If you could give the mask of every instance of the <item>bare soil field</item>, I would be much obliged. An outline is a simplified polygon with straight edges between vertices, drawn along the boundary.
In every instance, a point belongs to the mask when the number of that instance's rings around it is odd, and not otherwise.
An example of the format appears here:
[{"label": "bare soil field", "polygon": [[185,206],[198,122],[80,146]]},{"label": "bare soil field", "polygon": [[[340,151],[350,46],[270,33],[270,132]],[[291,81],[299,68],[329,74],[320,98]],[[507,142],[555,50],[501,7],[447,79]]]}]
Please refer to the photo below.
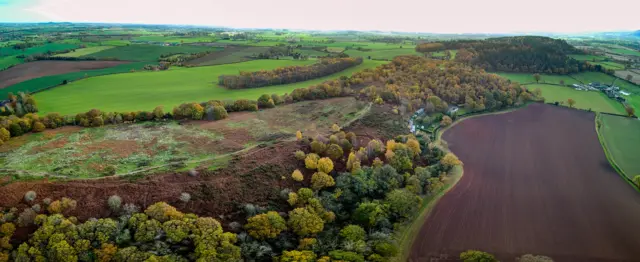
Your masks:
[{"label": "bare soil field", "polygon": [[106,68],[128,63],[128,61],[36,61],[18,65],[6,70],[0,72],[0,89],[10,86],[14,84],[35,78],[52,75],[62,74],[80,71]]},{"label": "bare soil field", "polygon": [[592,113],[540,104],[535,104],[513,112],[467,119],[448,130],[443,136],[450,148],[464,163],[464,175],[455,187],[445,195],[430,213],[412,247],[410,261],[443,261],[457,257],[460,252],[470,249],[481,250],[495,254],[500,260],[513,261],[515,257],[529,253],[548,256],[558,261],[638,261],[640,241],[640,229],[636,226],[640,218],[640,195],[611,168],[598,141]]},{"label": "bare soil field", "polygon": [[640,74],[638,70],[627,70],[623,71],[615,71],[615,76],[620,77],[618,78],[626,79],[628,75],[632,75],[632,77],[631,82],[635,84],[640,85]]}]

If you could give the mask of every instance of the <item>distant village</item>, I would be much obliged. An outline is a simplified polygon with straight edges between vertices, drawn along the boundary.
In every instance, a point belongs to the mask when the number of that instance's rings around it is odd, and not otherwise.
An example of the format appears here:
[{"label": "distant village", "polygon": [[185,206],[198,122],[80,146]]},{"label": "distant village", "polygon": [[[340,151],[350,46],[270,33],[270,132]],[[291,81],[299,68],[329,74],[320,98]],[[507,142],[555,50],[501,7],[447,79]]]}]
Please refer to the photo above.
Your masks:
[{"label": "distant village", "polygon": [[627,100],[622,96],[627,96],[631,94],[622,90],[618,87],[613,84],[612,85],[602,84],[598,82],[593,82],[586,84],[573,84],[572,87],[577,90],[582,91],[600,91],[606,94],[609,98],[614,99],[620,102],[624,102]]}]

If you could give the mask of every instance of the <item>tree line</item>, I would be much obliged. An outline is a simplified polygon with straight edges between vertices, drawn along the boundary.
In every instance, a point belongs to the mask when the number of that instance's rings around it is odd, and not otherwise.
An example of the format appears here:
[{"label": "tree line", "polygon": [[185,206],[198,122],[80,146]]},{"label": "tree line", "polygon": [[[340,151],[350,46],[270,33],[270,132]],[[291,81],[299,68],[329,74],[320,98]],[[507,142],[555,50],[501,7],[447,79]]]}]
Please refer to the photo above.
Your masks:
[{"label": "tree line", "polygon": [[49,113],[44,116],[38,116],[36,102],[30,95],[21,93],[17,96],[10,94],[9,101],[2,109],[2,115],[0,115],[0,145],[12,138],[32,132],[36,133],[65,126],[99,127],[110,124],[117,124],[150,121],[181,120],[185,119],[194,120],[219,120],[228,117],[228,112],[251,111],[258,111],[259,109],[272,108],[278,105],[308,100],[324,99],[352,95],[354,91],[349,88],[347,77],[339,80],[329,81],[306,88],[299,88],[294,90],[289,94],[280,95],[276,94],[263,94],[256,100],[239,99],[222,101],[214,100],[198,103],[184,103],[173,108],[170,112],[166,112],[161,105],[151,111],[109,112],[94,109],[74,115],[62,115],[58,113]]},{"label": "tree line", "polygon": [[571,54],[580,54],[584,53],[563,40],[537,36],[517,36],[511,37],[490,38],[485,40],[458,40],[435,43],[424,43],[415,47],[417,52],[431,52],[454,49],[464,50],[461,57],[460,52],[456,55],[456,60],[478,66],[490,71],[557,74],[568,74],[586,71],[597,71],[607,73],[614,73],[598,65],[592,65],[584,61],[579,61],[567,56]]},{"label": "tree line", "polygon": [[300,82],[325,76],[339,72],[362,63],[362,58],[348,58],[328,58],[322,59],[316,64],[305,66],[295,66],[283,67],[268,71],[264,70],[252,72],[240,72],[240,75],[220,75],[218,81],[219,85],[232,89],[252,88]]}]

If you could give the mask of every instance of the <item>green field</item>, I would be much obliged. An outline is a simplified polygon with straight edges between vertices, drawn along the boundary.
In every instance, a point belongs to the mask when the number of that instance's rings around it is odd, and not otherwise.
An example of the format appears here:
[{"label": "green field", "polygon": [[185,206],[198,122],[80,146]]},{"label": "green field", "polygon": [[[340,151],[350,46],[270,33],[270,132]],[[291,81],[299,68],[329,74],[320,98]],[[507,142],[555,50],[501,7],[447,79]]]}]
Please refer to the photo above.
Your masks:
[{"label": "green field", "polygon": [[218,50],[214,47],[198,46],[171,46],[149,45],[131,45],[127,46],[122,46],[105,50],[91,54],[88,56],[100,58],[116,58],[120,60],[135,61],[157,61],[161,54],[182,53],[194,53]]},{"label": "green field", "polygon": [[599,132],[603,135],[605,145],[616,163],[630,179],[636,175],[640,175],[640,162],[638,157],[640,154],[640,130],[640,120],[633,118],[627,118],[602,114],[600,118],[603,122]]},{"label": "green field", "polygon": [[611,52],[623,55],[625,55],[640,56],[640,52],[638,51],[621,48],[614,48],[609,50],[611,50]]},{"label": "green field", "polygon": [[[542,74],[539,83],[542,84],[546,83],[553,84],[560,84],[560,81],[563,80],[565,85],[579,84],[580,82],[567,75],[546,75]],[[525,73],[508,73],[500,72],[495,74],[508,79],[512,81],[524,84],[536,83],[535,78],[534,80],[533,74]]]},{"label": "green field", "polygon": [[283,66],[311,64],[315,61],[269,60],[257,60],[248,62],[215,66],[188,68],[176,68],[171,70],[159,72],[143,72],[128,74],[118,74],[85,79],[39,93],[35,95],[41,113],[52,112],[58,112],[62,114],[74,114],[96,108],[107,111],[127,111],[150,110],[159,105],[163,105],[168,109],[185,102],[200,102],[215,99],[221,100],[250,99],[256,99],[262,94],[287,93],[296,88],[302,88],[346,75],[382,64],[382,62],[367,60],[360,65],[329,76],[313,80],[291,84],[249,89],[229,90],[217,86],[217,77],[222,74],[236,74],[240,71],[268,70]]},{"label": "green field", "polygon": [[134,41],[148,41],[155,42],[178,43],[187,43],[208,42],[215,42],[216,38],[212,36],[206,37],[186,37],[172,36],[152,35],[147,36],[142,36],[133,38]]},{"label": "green field", "polygon": [[572,55],[574,54],[570,55],[569,56],[577,60],[582,61],[588,61],[592,62],[597,61],[601,61],[607,59],[607,58],[603,56],[589,55]]},{"label": "green field", "polygon": [[60,57],[75,57],[88,56],[95,53],[114,48],[114,46],[93,46],[95,47],[90,47],[78,49],[73,52],[55,55],[55,56]]},{"label": "green field", "polygon": [[78,45],[72,44],[49,43],[51,44],[46,44],[41,46],[37,46],[25,49],[24,52],[21,50],[17,50],[10,47],[6,47],[0,48],[0,56],[7,56],[20,55],[22,54],[27,55],[40,54],[45,53],[48,51],[59,51],[78,48]]},{"label": "green field", "polygon": [[593,91],[579,91],[569,87],[564,87],[552,85],[540,84],[532,84],[526,86],[529,90],[533,90],[540,88],[546,103],[561,102],[568,106],[567,101],[570,98],[577,102],[574,107],[587,110],[590,109],[599,112],[605,112],[619,114],[625,114],[624,107],[620,103],[608,98],[604,93]]},{"label": "green field", "polygon": [[390,60],[397,56],[408,55],[416,55],[421,56],[421,53],[416,52],[414,48],[399,48],[395,49],[379,49],[365,52],[351,49],[344,52],[350,56],[357,57],[363,57],[366,59],[369,55],[373,59],[386,59]]},{"label": "green field", "polygon": [[101,44],[105,45],[114,46],[126,46],[131,44],[131,42],[127,40],[108,40],[106,41],[101,41]]},{"label": "green field", "polygon": [[7,68],[10,66],[15,65],[22,63],[22,59],[20,59],[15,56],[10,56],[6,57],[0,57],[0,70]]},{"label": "green field", "polygon": [[618,70],[624,70],[625,68],[625,66],[619,63],[613,62],[589,62],[590,64],[599,65],[607,69]]},{"label": "green field", "polygon": [[134,63],[124,64],[109,68],[82,71],[56,75],[46,76],[29,80],[15,84],[6,88],[0,89],[0,97],[6,97],[8,92],[18,93],[19,92],[34,92],[51,87],[59,85],[65,80],[72,81],[85,77],[85,75],[88,77],[96,76],[119,73],[126,73],[131,71],[131,69],[140,70],[149,63],[145,62]]}]

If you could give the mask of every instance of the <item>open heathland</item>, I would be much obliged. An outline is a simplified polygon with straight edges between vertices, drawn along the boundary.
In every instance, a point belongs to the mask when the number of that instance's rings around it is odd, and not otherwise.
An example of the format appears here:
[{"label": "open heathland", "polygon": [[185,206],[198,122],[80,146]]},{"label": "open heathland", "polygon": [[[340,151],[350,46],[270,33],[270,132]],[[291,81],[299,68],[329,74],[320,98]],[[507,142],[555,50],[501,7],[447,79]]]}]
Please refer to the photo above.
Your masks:
[{"label": "open heathland", "polygon": [[640,175],[640,163],[639,159],[640,151],[640,127],[640,121],[636,118],[631,118],[600,114],[601,124],[599,131],[604,139],[604,143],[616,164],[620,167],[628,178],[632,180],[634,176]]},{"label": "open heathland", "polygon": [[3,168],[12,170],[22,178],[46,175],[77,179],[111,175],[108,170],[114,170],[117,175],[156,167],[160,170],[169,170],[189,165],[207,168],[213,158],[231,154],[261,144],[274,142],[275,140],[293,138],[297,130],[313,136],[319,133],[327,133],[332,124],[342,125],[366,111],[365,103],[356,101],[352,96],[318,101],[307,101],[255,112],[232,113],[229,118],[217,121],[194,121],[187,124],[179,124],[173,121],[165,122],[150,122],[127,125],[114,125],[97,128],[88,128],[66,127],[16,138],[1,146]]},{"label": "open heathland", "polygon": [[306,87],[343,76],[349,76],[355,72],[382,64],[382,62],[367,60],[360,65],[322,78],[291,84],[249,89],[233,90],[226,89],[217,85],[218,76],[224,74],[236,74],[240,71],[268,70],[283,66],[312,64],[316,61],[270,60],[258,60],[247,62],[223,65],[191,68],[179,68],[157,72],[143,72],[128,74],[118,74],[85,79],[36,94],[40,112],[57,112],[63,114],[73,114],[87,111],[93,108],[98,108],[104,111],[125,111],[150,110],[159,105],[170,108],[185,102],[201,102],[214,99],[221,100],[256,99],[263,94],[282,94],[290,92],[294,89]]},{"label": "open heathland", "polygon": [[447,141],[450,148],[464,163],[464,175],[457,185],[439,201],[424,224],[413,246],[411,255],[412,261],[435,261],[428,259],[443,256],[456,257],[459,253],[468,249],[476,249],[492,253],[504,261],[513,261],[516,256],[532,253],[548,256],[557,261],[632,261],[637,259],[637,248],[640,244],[640,228],[634,226],[640,218],[640,195],[616,174],[606,159],[596,134],[593,113],[540,104],[533,104],[523,109],[508,113],[471,118],[463,121],[444,133],[443,138]]},{"label": "open heathland", "polygon": [[90,70],[107,68],[129,63],[125,61],[36,61],[15,66],[7,70],[0,71],[0,88],[4,88],[27,80],[46,76],[76,72],[84,70]]},{"label": "open heathland", "polygon": [[553,85],[539,84],[532,84],[526,86],[531,92],[539,88],[541,91],[546,103],[552,103],[556,102],[563,103],[568,106],[568,99],[573,99],[575,103],[574,107],[587,110],[591,109],[592,111],[619,114],[626,114],[622,104],[607,97],[604,93],[597,91],[580,91],[569,87]]},{"label": "open heathland", "polygon": [[116,58],[120,60],[139,61],[157,61],[160,56],[164,54],[191,53],[198,53],[208,51],[216,51],[218,48],[212,47],[191,45],[173,46],[149,45],[141,45],[133,44],[135,45],[121,46],[86,55],[84,56],[100,58]]}]

